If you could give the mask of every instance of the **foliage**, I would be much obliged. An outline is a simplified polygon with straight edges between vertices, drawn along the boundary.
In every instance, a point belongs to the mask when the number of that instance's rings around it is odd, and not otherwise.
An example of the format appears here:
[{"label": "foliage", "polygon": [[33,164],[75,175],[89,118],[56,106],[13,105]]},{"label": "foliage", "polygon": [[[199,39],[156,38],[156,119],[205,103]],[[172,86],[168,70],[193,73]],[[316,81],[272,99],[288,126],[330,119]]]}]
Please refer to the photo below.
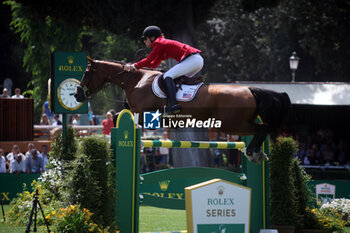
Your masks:
[{"label": "foliage", "polygon": [[292,163],[292,167],[291,167],[294,178],[294,182],[296,201],[297,213],[299,220],[300,226],[302,227],[308,224],[308,223],[309,222],[305,221],[305,217],[307,214],[307,209],[308,205],[311,200],[312,196],[311,191],[307,183],[311,180],[311,176],[307,174],[304,168],[300,166],[300,162],[298,158],[293,158]]},{"label": "foliage", "polygon": [[54,141],[51,146],[52,148],[50,152],[49,151],[50,157],[51,157],[56,159],[61,162],[72,161],[75,157],[76,152],[78,147],[78,142],[75,136],[75,130],[71,127],[67,127],[65,140],[63,140],[63,137],[61,133],[56,133]]},{"label": "foliage", "polygon": [[340,214],[333,211],[325,210],[327,209],[317,208],[311,209],[307,208],[306,211],[307,213],[306,218],[307,224],[304,228],[311,229],[324,229],[333,231],[342,232],[344,231],[345,221],[343,220],[342,219]]},{"label": "foliage", "polygon": [[92,232],[99,233],[105,233],[109,232],[107,227],[105,230],[103,227],[96,224],[90,217],[94,214],[85,208],[81,209],[79,205],[71,205],[65,208],[61,208],[57,211],[53,211],[45,217],[54,225],[54,229],[56,232],[65,233],[69,233],[73,232],[80,233]]},{"label": "foliage", "polygon": [[335,213],[339,218],[339,216],[345,221],[345,225],[348,226],[350,226],[350,199],[340,198],[342,199],[335,199],[330,203],[326,203],[321,206],[321,210],[324,210],[328,212]]},{"label": "foliage", "polygon": [[[273,8],[261,8],[248,12],[243,9],[240,1],[228,0],[219,0],[212,9],[210,18],[196,30],[199,43],[206,61],[205,70],[210,81],[220,82],[241,81],[291,81],[291,75],[288,60],[294,50],[301,59],[296,77],[296,81],[347,81],[350,71],[349,61],[345,58],[350,55],[349,36],[346,32],[349,25],[350,20],[343,20],[349,18],[349,6],[348,2],[341,1],[336,4],[332,0],[306,1],[301,4],[297,1],[281,1]],[[249,1],[257,3],[257,1]]]},{"label": "foliage", "polygon": [[40,114],[42,110],[43,103],[47,100],[48,90],[48,80],[50,77],[50,53],[56,50],[67,51],[79,51],[82,47],[80,35],[83,28],[77,28],[59,19],[55,19],[49,16],[39,19],[37,14],[30,9],[32,8],[23,5],[15,1],[10,0],[5,2],[7,4],[11,6],[12,14],[12,19],[11,26],[14,27],[15,32],[19,34],[21,42],[26,45],[23,58],[23,64],[27,71],[32,73],[33,80],[28,86],[33,88],[33,92],[28,92],[35,100],[35,107],[36,119],[40,119]]},{"label": "foliage", "polygon": [[[61,145],[62,141],[56,140],[53,144],[52,158],[50,160],[49,170],[42,174],[37,181],[32,182],[32,189],[39,191],[39,199],[46,217],[58,232],[99,232],[108,230],[112,232],[117,231],[111,226],[115,226],[114,217],[114,208],[115,202],[114,170],[111,161],[111,155],[110,146],[106,140],[102,137],[89,137],[84,139],[76,146],[77,142],[70,144],[73,149],[67,150],[72,153],[68,158],[59,154],[53,153],[63,153],[62,150],[56,149]],[[13,207],[8,214],[10,223],[23,225],[27,223],[32,206],[34,192],[25,191],[16,198],[10,203]],[[38,214],[38,224],[43,225],[45,220]],[[71,129],[71,141],[77,141],[74,137],[74,131]],[[62,160],[66,164],[62,170]],[[93,216],[89,211],[95,213]]]},{"label": "foliage", "polygon": [[270,153],[270,178],[271,196],[270,200],[271,206],[271,225],[298,225],[299,222],[297,214],[297,202],[295,194],[294,176],[291,168],[294,154],[296,153],[298,147],[297,142],[290,138],[278,137],[276,142],[271,144]]},{"label": "foliage", "polygon": [[95,213],[93,220],[105,226],[113,225],[114,216],[114,191],[113,166],[111,162],[111,153],[108,142],[107,143],[103,137],[92,136],[94,137],[83,138],[78,150],[76,159],[69,164],[70,170],[65,177],[65,186],[63,196],[65,202],[73,204],[79,204],[83,207],[88,209]]},{"label": "foliage", "polygon": [[[13,199],[10,204],[12,205],[12,209],[7,213],[9,223],[14,224],[25,225],[28,221],[32,207],[33,197],[37,189],[39,194],[38,199],[41,204],[43,210],[45,215],[49,213],[60,206],[60,203],[56,201],[54,197],[49,190],[43,188],[42,183],[34,181],[31,185],[34,191],[30,193],[30,192],[26,190],[26,187],[24,187],[24,191],[18,195],[18,197]],[[44,225],[44,220],[41,213],[38,211],[37,220],[39,225]]]}]

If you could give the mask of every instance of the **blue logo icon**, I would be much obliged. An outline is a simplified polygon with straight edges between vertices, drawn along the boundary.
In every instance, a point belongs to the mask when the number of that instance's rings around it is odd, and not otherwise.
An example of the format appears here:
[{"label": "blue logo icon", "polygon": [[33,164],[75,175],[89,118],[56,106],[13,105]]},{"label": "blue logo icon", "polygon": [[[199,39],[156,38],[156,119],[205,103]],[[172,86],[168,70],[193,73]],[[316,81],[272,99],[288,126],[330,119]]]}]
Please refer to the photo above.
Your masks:
[{"label": "blue logo icon", "polygon": [[160,118],[161,114],[158,109],[156,112],[144,112],[143,115],[143,121],[144,119],[143,127],[146,129],[159,129],[161,127]]}]

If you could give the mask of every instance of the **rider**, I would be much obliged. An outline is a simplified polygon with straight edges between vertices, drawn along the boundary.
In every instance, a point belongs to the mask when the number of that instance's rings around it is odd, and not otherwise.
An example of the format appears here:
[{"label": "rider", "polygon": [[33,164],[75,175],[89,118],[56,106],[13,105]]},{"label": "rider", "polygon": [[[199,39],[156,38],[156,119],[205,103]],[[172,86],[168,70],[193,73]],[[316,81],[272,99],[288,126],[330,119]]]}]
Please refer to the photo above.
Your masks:
[{"label": "rider", "polygon": [[147,57],[136,63],[125,65],[124,70],[131,71],[145,67],[154,68],[158,67],[161,62],[170,58],[172,58],[179,62],[179,63],[167,71],[163,76],[168,93],[168,97],[170,101],[170,105],[167,108],[167,113],[176,113],[180,111],[180,108],[176,101],[176,90],[173,78],[174,79],[184,75],[192,77],[202,69],[203,65],[203,57],[200,55],[201,51],[186,44],[180,43],[180,42],[164,38],[160,28],[156,26],[149,26],[144,29],[142,38],[147,48],[152,48],[151,53]]}]

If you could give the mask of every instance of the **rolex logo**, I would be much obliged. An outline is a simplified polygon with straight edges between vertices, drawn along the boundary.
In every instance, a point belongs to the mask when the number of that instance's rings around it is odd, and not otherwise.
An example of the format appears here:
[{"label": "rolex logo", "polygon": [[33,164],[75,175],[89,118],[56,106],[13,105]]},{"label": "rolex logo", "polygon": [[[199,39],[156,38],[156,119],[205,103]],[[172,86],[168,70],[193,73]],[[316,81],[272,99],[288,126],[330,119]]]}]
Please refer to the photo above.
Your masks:
[{"label": "rolex logo", "polygon": [[124,139],[127,140],[128,139],[128,135],[129,133],[126,129],[124,132]]},{"label": "rolex logo", "polygon": [[218,191],[218,193],[221,197],[223,195],[224,191],[224,187],[220,185],[217,189]]},{"label": "rolex logo", "polygon": [[74,57],[72,56],[68,56],[67,59],[69,64],[73,64],[74,60]]},{"label": "rolex logo", "polygon": [[164,180],[166,181],[162,181],[158,182],[161,190],[164,191],[166,191],[167,190],[170,183],[170,180]]}]

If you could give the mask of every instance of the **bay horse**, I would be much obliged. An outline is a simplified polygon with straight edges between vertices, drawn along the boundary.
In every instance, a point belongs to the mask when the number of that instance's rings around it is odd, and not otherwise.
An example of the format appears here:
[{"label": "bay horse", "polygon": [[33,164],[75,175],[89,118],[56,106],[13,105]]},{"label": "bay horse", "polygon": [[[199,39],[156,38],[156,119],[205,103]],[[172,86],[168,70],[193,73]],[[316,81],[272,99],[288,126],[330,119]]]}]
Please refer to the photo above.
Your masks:
[{"label": "bay horse", "polygon": [[[221,121],[221,127],[219,131],[240,136],[249,135],[255,135],[247,148],[246,155],[253,163],[262,159],[266,159],[266,155],[260,151],[261,145],[269,132],[273,137],[287,116],[291,103],[289,97],[286,93],[280,93],[269,90],[246,86],[227,84],[205,84],[200,87],[195,98],[189,102],[179,102],[182,114],[190,115],[194,118],[204,120],[211,118]],[[142,69],[131,72],[127,72],[123,70],[123,64],[119,62],[115,62],[94,60],[88,57],[88,65],[74,96],[78,102],[83,102],[88,97],[102,89],[109,82],[116,84],[125,91],[130,110],[134,113],[140,113],[140,120],[142,123],[142,116],[144,111],[151,111],[162,110],[164,106],[164,100],[153,94],[152,87],[152,81],[162,72]],[[263,123],[256,123],[256,119],[259,114]]]}]

